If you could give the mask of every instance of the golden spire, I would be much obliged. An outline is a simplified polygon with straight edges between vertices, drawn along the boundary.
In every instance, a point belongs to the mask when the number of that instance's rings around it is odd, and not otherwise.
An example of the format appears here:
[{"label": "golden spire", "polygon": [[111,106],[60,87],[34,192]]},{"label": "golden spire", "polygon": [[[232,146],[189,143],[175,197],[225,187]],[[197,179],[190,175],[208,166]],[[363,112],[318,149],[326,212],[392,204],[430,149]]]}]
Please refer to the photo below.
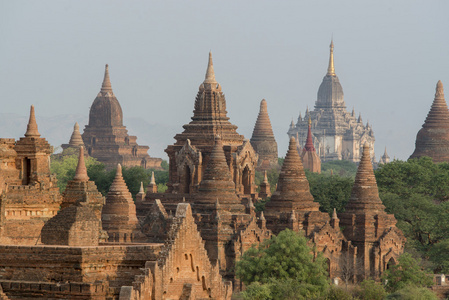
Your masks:
[{"label": "golden spire", "polygon": [[214,71],[213,65],[212,56],[211,52],[209,52],[209,58],[208,65],[205,77],[205,79],[204,83],[216,83]]},{"label": "golden spire", "polygon": [[40,137],[40,133],[38,132],[38,128],[35,117],[35,112],[34,105],[32,105],[31,104],[29,121],[27,125],[27,130],[25,134],[25,137],[38,138]]},{"label": "golden spire", "polygon": [[310,115],[309,114],[308,125],[311,126],[311,124],[312,124]]},{"label": "golden spire", "polygon": [[112,92],[112,88],[110,80],[109,73],[108,64],[106,64],[105,67],[105,71],[104,80],[102,84],[101,91],[102,92]]},{"label": "golden spire", "polygon": [[330,54],[328,70],[327,75],[334,76],[335,76],[334,63],[333,55],[333,51],[334,47],[333,40],[331,40],[330,49]]}]

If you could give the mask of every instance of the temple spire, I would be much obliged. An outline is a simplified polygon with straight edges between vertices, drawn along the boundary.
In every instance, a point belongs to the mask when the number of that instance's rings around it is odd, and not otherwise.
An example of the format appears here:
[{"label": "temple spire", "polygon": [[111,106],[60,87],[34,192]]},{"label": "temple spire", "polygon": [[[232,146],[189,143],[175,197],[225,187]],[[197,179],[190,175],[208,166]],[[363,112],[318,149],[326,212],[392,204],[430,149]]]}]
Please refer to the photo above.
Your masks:
[{"label": "temple spire", "polygon": [[82,137],[79,130],[79,124],[76,122],[74,126],[74,129],[71,136],[69,143],[70,146],[75,147],[84,146],[84,141],[83,143]]},{"label": "temple spire", "polygon": [[205,77],[204,83],[216,83],[214,70],[213,67],[212,54],[213,53],[209,52],[209,58],[208,65]]},{"label": "temple spire", "polygon": [[315,151],[314,144],[313,146],[313,141],[311,129],[311,120],[309,116],[308,125],[308,132],[305,147],[304,147],[306,151]]},{"label": "temple spire", "polygon": [[78,163],[75,174],[74,181],[89,181],[89,178],[87,174],[87,169],[85,165],[84,156],[84,147],[82,146],[80,146],[79,154],[79,158]]},{"label": "temple spire", "polygon": [[150,184],[156,184],[155,181],[154,171],[152,171],[151,177]]},{"label": "temple spire", "polygon": [[329,63],[327,75],[334,76],[335,76],[334,64],[333,51],[334,47],[333,40],[331,40],[330,48],[330,52]]},{"label": "temple spire", "polygon": [[38,128],[35,117],[35,112],[34,105],[31,105],[30,111],[30,115],[26,133],[25,132],[25,137],[38,138],[40,137],[40,133],[38,132]]},{"label": "temple spire", "polygon": [[106,64],[105,67],[105,72],[104,79],[102,85],[101,92],[112,92],[112,88],[110,80],[109,73],[108,64]]}]

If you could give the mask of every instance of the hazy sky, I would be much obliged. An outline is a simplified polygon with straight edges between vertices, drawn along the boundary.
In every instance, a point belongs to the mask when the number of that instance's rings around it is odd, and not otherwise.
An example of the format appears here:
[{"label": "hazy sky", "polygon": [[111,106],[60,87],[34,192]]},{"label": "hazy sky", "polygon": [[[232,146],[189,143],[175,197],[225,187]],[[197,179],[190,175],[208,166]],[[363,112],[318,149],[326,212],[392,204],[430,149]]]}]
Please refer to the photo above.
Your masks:
[{"label": "hazy sky", "polygon": [[[182,125],[190,121],[196,94],[205,74],[209,49],[213,54],[216,77],[226,95],[228,115],[232,123],[239,126],[238,132],[249,139],[258,113],[260,99],[268,100],[268,110],[279,146],[279,155],[284,157],[287,146],[287,130],[292,118],[296,121],[299,113],[314,105],[318,88],[327,69],[330,39],[333,34],[335,46],[335,68],[345,94],[345,101],[349,111],[354,107],[357,115],[361,111],[363,121],[372,124],[376,140],[375,147],[377,160],[386,146],[391,157],[406,159],[413,152],[416,133],[421,127],[433,100],[437,81],[441,80],[449,92],[449,1],[386,0],[382,1],[162,1],[0,1],[0,73],[1,113],[28,114],[30,104],[35,104],[38,116],[52,116],[66,114],[88,115],[90,105],[99,91],[103,77],[104,64],[109,63],[113,90],[122,106],[125,126],[128,116],[143,118],[151,123],[173,126],[182,133]],[[167,133],[166,145],[173,143],[173,133]],[[163,152],[150,150],[150,156],[162,156]],[[0,132],[0,137],[11,137],[9,132]]]}]

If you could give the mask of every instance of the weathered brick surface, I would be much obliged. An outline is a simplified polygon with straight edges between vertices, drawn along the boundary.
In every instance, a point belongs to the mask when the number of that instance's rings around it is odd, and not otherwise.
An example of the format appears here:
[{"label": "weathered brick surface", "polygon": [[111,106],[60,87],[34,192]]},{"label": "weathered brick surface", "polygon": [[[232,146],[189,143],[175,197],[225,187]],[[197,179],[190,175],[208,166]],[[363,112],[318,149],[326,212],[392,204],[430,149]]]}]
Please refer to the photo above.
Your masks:
[{"label": "weathered brick surface", "polygon": [[260,104],[260,109],[258,117],[255,124],[252,136],[250,142],[256,152],[259,156],[258,165],[257,170],[265,170],[278,167],[278,150],[276,141],[273,132],[271,124],[268,113],[267,105],[267,101],[263,99]]},{"label": "weathered brick surface", "polygon": [[162,158],[151,158],[148,154],[149,147],[136,144],[137,137],[128,135],[128,131],[123,124],[123,114],[121,106],[112,90],[111,83],[109,77],[108,66],[106,65],[105,75],[101,90],[95,99],[90,109],[89,122],[86,126],[82,135],[83,140],[89,155],[97,159],[101,162],[105,164],[107,168],[112,169],[119,163],[123,166],[131,167],[134,166],[141,166],[145,168],[150,168],[161,169]]},{"label": "weathered brick surface", "polygon": [[449,162],[449,111],[444,96],[443,85],[441,81],[437,82],[435,97],[430,110],[424,123],[418,133],[416,139],[416,145],[414,153],[409,158],[418,158],[423,156],[427,156],[432,158],[434,162]]}]

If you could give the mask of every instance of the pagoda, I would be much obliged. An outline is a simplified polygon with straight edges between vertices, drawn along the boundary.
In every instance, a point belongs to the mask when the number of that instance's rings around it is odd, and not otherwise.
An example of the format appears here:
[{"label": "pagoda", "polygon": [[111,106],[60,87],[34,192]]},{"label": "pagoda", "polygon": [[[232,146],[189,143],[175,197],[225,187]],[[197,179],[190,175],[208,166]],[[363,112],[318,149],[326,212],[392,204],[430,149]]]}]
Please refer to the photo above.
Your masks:
[{"label": "pagoda", "polygon": [[106,65],[104,78],[102,86],[90,109],[89,122],[85,127],[82,137],[89,155],[104,163],[108,169],[114,169],[119,162],[123,166],[129,167],[140,166],[147,169],[150,168],[160,169],[162,159],[158,158],[151,158],[148,154],[149,147],[136,144],[137,137],[128,135],[128,131],[123,124],[123,115],[121,106],[113,92],[109,75],[108,65]]},{"label": "pagoda", "polygon": [[260,103],[260,109],[258,117],[255,124],[252,136],[250,140],[252,146],[259,156],[258,166],[257,169],[262,171],[265,170],[278,167],[278,150],[276,141],[273,132],[267,109],[267,102],[264,98]]},{"label": "pagoda", "polygon": [[312,137],[314,146],[322,162],[333,160],[346,160],[357,162],[360,160],[361,150],[364,144],[368,143],[372,152],[370,157],[374,157],[374,134],[372,128],[368,123],[363,125],[361,115],[357,120],[354,110],[351,113],[347,111],[342,87],[338,78],[335,72],[334,63],[334,45],[332,40],[330,47],[330,53],[328,69],[318,90],[317,98],[314,109],[309,112],[308,108],[303,119],[300,113],[296,124],[291,124],[288,131],[289,137],[294,137],[298,134],[299,143],[303,146],[306,142],[308,131],[308,118],[312,120],[311,129]]},{"label": "pagoda", "polygon": [[311,121],[309,118],[309,123],[306,143],[301,154],[301,158],[304,168],[307,169],[312,172],[317,173],[321,173],[321,161],[319,157],[316,152],[313,142],[311,128]]},{"label": "pagoda", "polygon": [[441,81],[437,82],[435,97],[430,110],[422,127],[417,134],[415,150],[409,158],[418,158],[424,156],[432,157],[433,162],[437,163],[440,162],[449,162],[449,111],[444,96],[443,85]]}]

